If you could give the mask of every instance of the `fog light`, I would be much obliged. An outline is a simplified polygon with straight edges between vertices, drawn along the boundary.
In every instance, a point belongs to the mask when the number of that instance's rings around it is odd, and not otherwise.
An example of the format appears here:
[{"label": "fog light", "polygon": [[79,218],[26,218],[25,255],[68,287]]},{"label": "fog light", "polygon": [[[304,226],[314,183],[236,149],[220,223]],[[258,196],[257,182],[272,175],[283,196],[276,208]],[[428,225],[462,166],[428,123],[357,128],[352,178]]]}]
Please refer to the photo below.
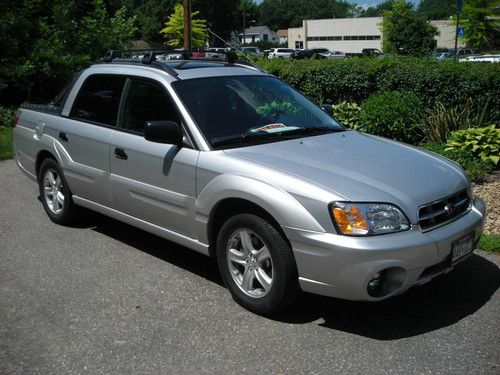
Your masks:
[{"label": "fog light", "polygon": [[384,273],[380,272],[374,275],[369,281],[367,285],[367,291],[370,296],[374,297],[378,297],[382,295],[382,291],[384,280],[383,274]]}]

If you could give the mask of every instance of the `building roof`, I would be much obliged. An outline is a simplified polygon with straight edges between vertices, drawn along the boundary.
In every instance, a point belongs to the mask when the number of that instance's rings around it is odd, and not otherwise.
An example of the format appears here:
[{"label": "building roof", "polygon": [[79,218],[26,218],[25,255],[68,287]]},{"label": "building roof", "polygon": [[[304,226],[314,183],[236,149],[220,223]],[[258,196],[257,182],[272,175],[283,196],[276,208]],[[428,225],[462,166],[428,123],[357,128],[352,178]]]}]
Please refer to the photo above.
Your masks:
[{"label": "building roof", "polygon": [[287,37],[288,35],[288,29],[280,29],[275,33],[280,37]]},{"label": "building roof", "polygon": [[[257,34],[257,35],[262,33],[264,31],[271,31],[269,27],[267,26],[252,26],[250,27],[245,29],[245,34],[248,35]],[[243,33],[239,33],[239,35],[243,35]]]}]

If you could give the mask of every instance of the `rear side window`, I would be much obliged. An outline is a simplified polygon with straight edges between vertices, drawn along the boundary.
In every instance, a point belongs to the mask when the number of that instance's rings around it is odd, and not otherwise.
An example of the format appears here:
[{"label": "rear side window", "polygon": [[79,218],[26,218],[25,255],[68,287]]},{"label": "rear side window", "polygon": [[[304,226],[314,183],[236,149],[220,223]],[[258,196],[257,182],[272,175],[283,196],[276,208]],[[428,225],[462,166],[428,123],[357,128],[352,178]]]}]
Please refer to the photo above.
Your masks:
[{"label": "rear side window", "polygon": [[145,123],[149,121],[173,121],[180,125],[179,118],[175,106],[164,90],[155,84],[150,82],[136,79],[131,79],[125,103],[123,109],[122,120],[120,126],[125,129],[134,132],[143,134]]},{"label": "rear side window", "polygon": [[73,105],[70,113],[70,117],[96,123],[115,126],[118,112],[121,94],[126,78],[121,76],[105,75],[92,75],[87,78],[82,87]]}]

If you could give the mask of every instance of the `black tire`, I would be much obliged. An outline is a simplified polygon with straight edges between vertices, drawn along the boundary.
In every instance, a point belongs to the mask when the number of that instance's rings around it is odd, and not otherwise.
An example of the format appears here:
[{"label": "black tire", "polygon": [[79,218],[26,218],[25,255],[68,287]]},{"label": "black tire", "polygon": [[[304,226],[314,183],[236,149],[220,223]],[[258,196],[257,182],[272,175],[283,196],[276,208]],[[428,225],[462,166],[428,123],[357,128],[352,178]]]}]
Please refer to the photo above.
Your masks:
[{"label": "black tire", "polygon": [[[298,275],[294,258],[290,246],[280,233],[267,221],[261,217],[246,213],[237,215],[225,221],[218,234],[216,251],[218,266],[224,282],[236,302],[252,312],[263,315],[270,315],[279,312],[292,304],[300,294],[300,289],[298,283]],[[254,240],[266,247],[269,251],[272,264],[272,282],[270,287],[263,296],[251,296],[244,292],[232,275],[228,259],[229,245],[230,238],[235,241],[234,236],[242,230],[251,232]],[[245,269],[249,264],[240,266]]]},{"label": "black tire", "polygon": [[[68,225],[74,222],[78,216],[78,208],[74,203],[72,199],[72,194],[66,182],[60,166],[54,159],[46,158],[42,163],[40,167],[38,176],[39,192],[45,211],[51,220],[56,223],[62,225]],[[46,197],[44,184],[47,176],[50,171],[52,175],[60,178],[60,184],[59,191],[64,198],[64,202],[57,201],[58,209],[55,209],[53,205],[50,204],[50,197]],[[54,201],[54,195],[52,195],[53,199]]]}]

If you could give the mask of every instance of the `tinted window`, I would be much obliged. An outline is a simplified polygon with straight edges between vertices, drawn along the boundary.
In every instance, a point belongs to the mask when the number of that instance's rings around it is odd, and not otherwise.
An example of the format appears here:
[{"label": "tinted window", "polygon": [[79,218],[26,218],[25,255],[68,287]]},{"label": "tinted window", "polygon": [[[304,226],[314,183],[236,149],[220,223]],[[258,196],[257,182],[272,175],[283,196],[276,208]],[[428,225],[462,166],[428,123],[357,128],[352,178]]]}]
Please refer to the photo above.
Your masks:
[{"label": "tinted window", "polygon": [[210,143],[219,142],[221,138],[232,137],[245,134],[254,134],[258,132],[285,132],[307,127],[328,127],[334,130],[343,129],[332,118],[302,95],[277,79],[269,77],[257,76],[244,76],[240,77],[223,77],[207,78],[177,81],[173,84],[175,89],[198,125]]},{"label": "tinted window", "polygon": [[70,115],[72,117],[92,122],[100,123],[108,125],[116,125],[117,115],[122,91],[125,80],[125,77],[104,75],[94,75],[87,78],[82,87],[73,105]]},{"label": "tinted window", "polygon": [[144,81],[132,79],[128,91],[126,100],[124,106],[122,120],[120,126],[125,129],[140,133],[142,134],[146,121],[174,121],[180,125],[180,122],[174,105],[168,97],[163,89],[152,83]]}]

